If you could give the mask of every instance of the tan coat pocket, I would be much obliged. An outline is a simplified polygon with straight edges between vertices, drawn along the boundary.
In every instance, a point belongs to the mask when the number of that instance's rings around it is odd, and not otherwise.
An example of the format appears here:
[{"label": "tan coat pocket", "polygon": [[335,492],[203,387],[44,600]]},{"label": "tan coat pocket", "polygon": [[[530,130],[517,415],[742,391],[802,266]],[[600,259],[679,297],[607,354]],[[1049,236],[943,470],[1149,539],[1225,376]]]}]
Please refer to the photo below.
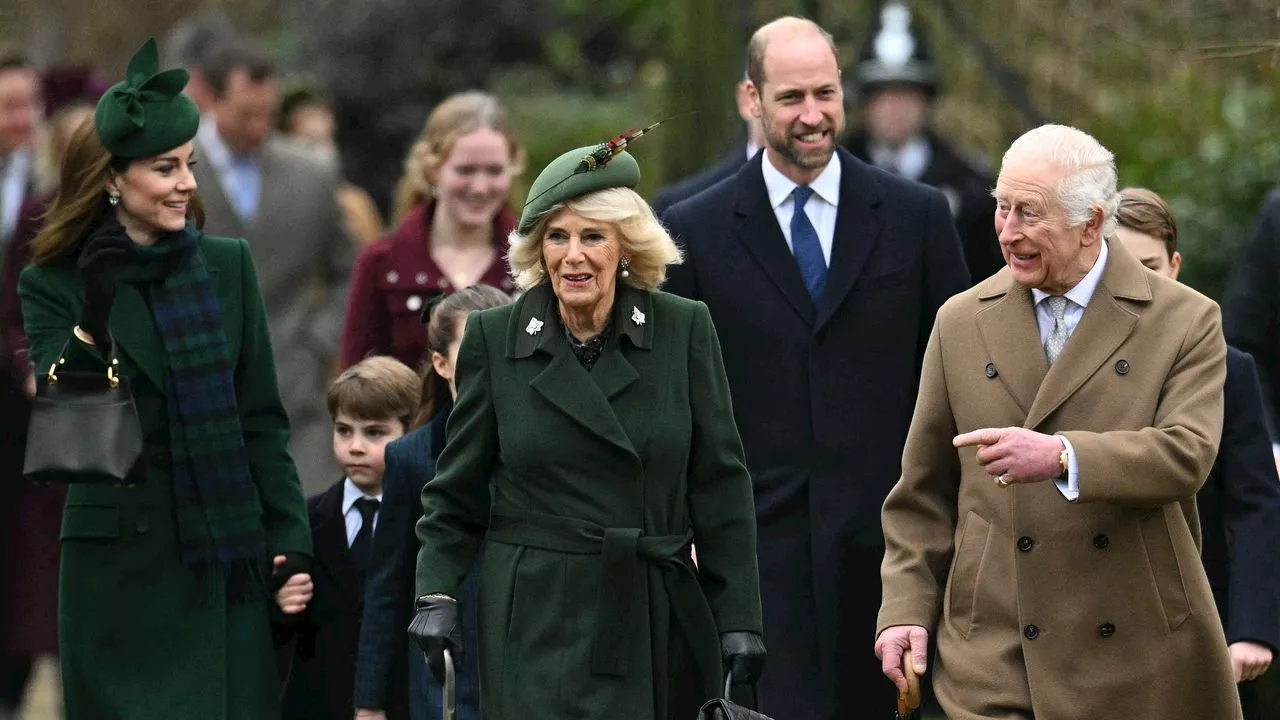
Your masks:
[{"label": "tan coat pocket", "polygon": [[968,511],[954,556],[948,580],[948,620],[960,635],[967,638],[972,628],[979,578],[991,528],[989,523],[973,511]]}]

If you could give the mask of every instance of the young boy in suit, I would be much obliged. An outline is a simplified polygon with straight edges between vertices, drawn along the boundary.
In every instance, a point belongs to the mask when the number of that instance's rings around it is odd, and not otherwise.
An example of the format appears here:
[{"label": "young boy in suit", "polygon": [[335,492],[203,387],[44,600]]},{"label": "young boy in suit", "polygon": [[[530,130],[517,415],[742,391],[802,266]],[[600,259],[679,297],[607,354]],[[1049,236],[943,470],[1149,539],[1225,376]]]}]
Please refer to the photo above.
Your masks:
[{"label": "young boy in suit", "polygon": [[[308,501],[315,555],[312,577],[314,596],[297,632],[298,642],[284,696],[284,720],[351,720],[356,713],[353,696],[356,658],[365,593],[365,579],[378,521],[386,445],[406,433],[420,398],[421,381],[417,373],[394,358],[375,356],[361,361],[341,374],[330,386],[326,399],[333,423],[333,451],[347,476]],[[393,685],[383,712],[368,717],[394,719],[407,717],[407,676]],[[280,593],[298,591],[287,583]],[[406,675],[403,662],[396,677]]]}]

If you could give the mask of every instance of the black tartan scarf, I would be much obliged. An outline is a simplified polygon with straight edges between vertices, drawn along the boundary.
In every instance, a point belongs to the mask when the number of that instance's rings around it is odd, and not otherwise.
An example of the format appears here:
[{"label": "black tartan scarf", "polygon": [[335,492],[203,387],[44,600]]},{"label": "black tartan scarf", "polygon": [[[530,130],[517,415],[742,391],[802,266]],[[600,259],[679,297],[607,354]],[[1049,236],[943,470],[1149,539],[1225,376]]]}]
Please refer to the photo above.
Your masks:
[{"label": "black tartan scarf", "polygon": [[183,563],[210,584],[225,582],[229,602],[240,602],[265,596],[268,570],[267,541],[241,426],[234,381],[234,365],[228,349],[215,287],[199,248],[201,232],[189,224],[183,231],[162,236],[154,245],[137,247],[137,260],[123,271],[121,279],[145,282],[152,313],[164,347],[167,364],[165,377],[179,553]]}]

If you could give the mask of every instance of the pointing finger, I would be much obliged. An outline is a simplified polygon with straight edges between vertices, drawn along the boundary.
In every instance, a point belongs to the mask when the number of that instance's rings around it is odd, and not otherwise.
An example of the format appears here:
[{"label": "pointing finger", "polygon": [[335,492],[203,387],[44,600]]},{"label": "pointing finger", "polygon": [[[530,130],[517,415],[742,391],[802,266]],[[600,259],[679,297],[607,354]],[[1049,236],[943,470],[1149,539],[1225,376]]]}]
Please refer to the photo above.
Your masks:
[{"label": "pointing finger", "polygon": [[1002,436],[1002,432],[998,429],[992,428],[984,428],[964,433],[953,438],[953,446],[957,448],[968,447],[978,445],[991,445],[999,442]]}]

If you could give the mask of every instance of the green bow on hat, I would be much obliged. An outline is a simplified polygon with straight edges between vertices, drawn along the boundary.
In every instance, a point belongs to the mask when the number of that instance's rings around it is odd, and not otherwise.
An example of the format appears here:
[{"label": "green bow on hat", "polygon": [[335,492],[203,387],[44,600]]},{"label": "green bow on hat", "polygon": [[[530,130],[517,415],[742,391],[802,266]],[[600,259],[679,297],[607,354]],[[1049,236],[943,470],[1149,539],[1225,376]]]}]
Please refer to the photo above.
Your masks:
[{"label": "green bow on hat", "polygon": [[111,87],[100,100],[94,113],[94,124],[102,144],[116,158],[133,159],[154,156],[182,145],[194,137],[199,127],[200,113],[194,102],[182,92],[189,79],[188,70],[178,68],[160,72],[158,50],[154,38],[149,38],[133,56],[128,65],[124,80]]}]

